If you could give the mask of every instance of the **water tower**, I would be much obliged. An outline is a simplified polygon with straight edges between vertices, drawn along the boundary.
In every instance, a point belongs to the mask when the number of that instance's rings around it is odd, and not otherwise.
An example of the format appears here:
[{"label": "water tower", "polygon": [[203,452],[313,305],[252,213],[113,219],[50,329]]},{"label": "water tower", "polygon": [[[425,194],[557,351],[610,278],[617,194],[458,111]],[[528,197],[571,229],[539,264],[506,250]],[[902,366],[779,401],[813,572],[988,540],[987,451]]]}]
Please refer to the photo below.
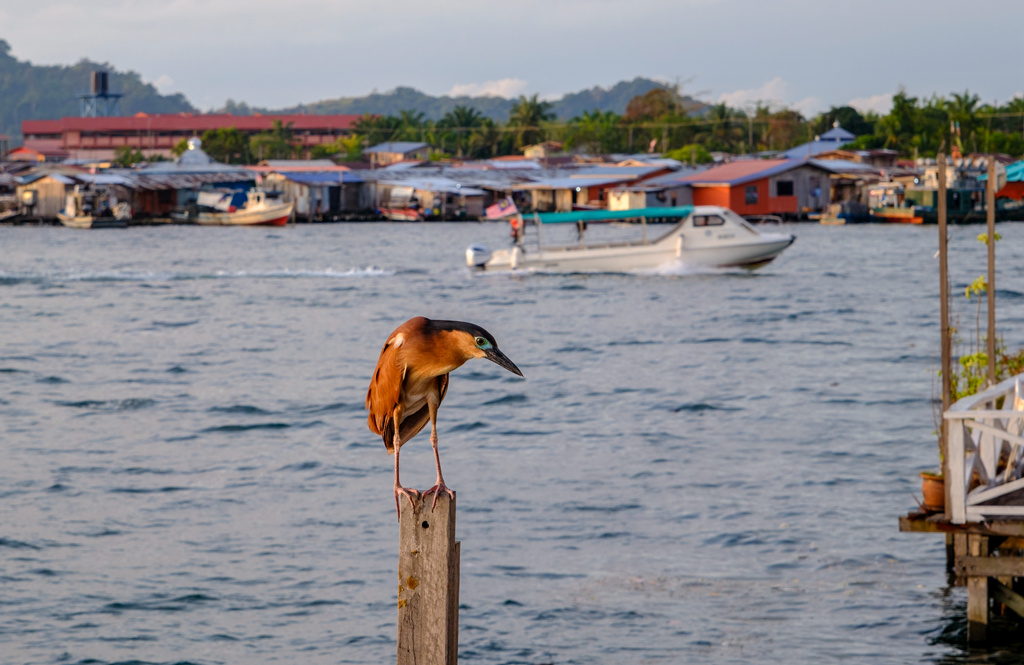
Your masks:
[{"label": "water tower", "polygon": [[80,116],[85,117],[99,117],[120,115],[120,106],[119,101],[123,94],[110,92],[108,72],[101,70],[91,72],[91,92],[80,96]]}]

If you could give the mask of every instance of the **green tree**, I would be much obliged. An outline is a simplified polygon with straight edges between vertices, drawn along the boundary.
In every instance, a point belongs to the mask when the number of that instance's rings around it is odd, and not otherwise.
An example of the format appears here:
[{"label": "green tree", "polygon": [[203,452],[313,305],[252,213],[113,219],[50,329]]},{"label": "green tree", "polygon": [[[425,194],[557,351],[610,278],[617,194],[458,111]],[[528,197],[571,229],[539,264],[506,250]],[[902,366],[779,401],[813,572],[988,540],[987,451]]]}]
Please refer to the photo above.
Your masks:
[{"label": "green tree", "polygon": [[179,157],[183,154],[188,150],[188,143],[189,139],[185,138],[181,138],[171,149],[171,153],[175,155],[175,157]]},{"label": "green tree", "polygon": [[481,118],[480,123],[476,130],[470,135],[468,148],[470,156],[478,159],[492,157],[503,154],[503,142],[507,142],[507,133],[502,132],[498,124],[490,118]]},{"label": "green tree", "polygon": [[965,90],[963,94],[956,93],[952,94],[947,106],[950,122],[953,123],[955,133],[951,138],[963,151],[968,145],[970,150],[977,151],[977,108],[981,98],[977,95],[973,95]]},{"label": "green tree", "polygon": [[704,164],[714,162],[713,158],[703,145],[697,144],[689,144],[668,152],[663,156],[689,164]]},{"label": "green tree", "polygon": [[212,158],[220,162],[235,164],[251,164],[250,139],[246,134],[234,127],[207,130],[202,136],[202,147]]},{"label": "green tree", "polygon": [[658,120],[675,113],[675,110],[679,107],[679,103],[672,91],[662,88],[654,88],[642,95],[635,97],[628,102],[624,118],[628,122],[638,122]]},{"label": "green tree", "polygon": [[820,135],[833,128],[833,123],[837,121],[843,128],[857,136],[874,133],[874,123],[867,120],[861,113],[851,106],[833,106],[827,111],[818,116],[812,124],[812,130],[814,134]]},{"label": "green tree", "polygon": [[142,152],[129,146],[120,146],[115,149],[114,159],[111,161],[118,166],[127,168],[131,167],[140,162],[147,161]]},{"label": "green tree", "polygon": [[539,100],[538,95],[534,94],[529,98],[522,94],[514,103],[511,110],[509,124],[515,131],[515,148],[520,150],[523,146],[539,143],[545,139],[546,133],[543,125],[555,117],[551,110],[552,106],[549,102]]},{"label": "green tree", "polygon": [[612,111],[606,111],[592,110],[572,119],[569,124],[566,141],[567,147],[585,147],[590,154],[606,154],[622,150],[624,143],[620,125],[623,118]]},{"label": "green tree", "polygon": [[333,142],[314,146],[311,151],[311,157],[316,159],[331,158],[339,158],[343,161],[349,162],[360,161],[364,158],[362,152],[364,145],[365,137],[358,134],[340,137]]},{"label": "green tree", "polygon": [[472,142],[472,137],[476,130],[483,125],[484,117],[478,110],[470,107],[459,105],[445,115],[436,125],[438,129],[442,131],[440,135],[440,148],[446,149],[450,139],[454,143],[458,157],[462,158],[464,147],[468,147]]},{"label": "green tree", "polygon": [[250,151],[258,160],[271,159],[291,159],[298,150],[292,135],[292,123],[283,124],[280,120],[274,120],[271,129],[252,137]]},{"label": "green tree", "polygon": [[400,126],[398,136],[398,140],[419,141],[423,137],[425,132],[430,128],[424,113],[420,111],[408,110],[404,110],[399,113]]},{"label": "green tree", "polygon": [[357,133],[366,137],[366,148],[380,143],[398,140],[398,135],[402,126],[402,122],[400,118],[388,115],[375,115],[366,113],[353,124]]}]

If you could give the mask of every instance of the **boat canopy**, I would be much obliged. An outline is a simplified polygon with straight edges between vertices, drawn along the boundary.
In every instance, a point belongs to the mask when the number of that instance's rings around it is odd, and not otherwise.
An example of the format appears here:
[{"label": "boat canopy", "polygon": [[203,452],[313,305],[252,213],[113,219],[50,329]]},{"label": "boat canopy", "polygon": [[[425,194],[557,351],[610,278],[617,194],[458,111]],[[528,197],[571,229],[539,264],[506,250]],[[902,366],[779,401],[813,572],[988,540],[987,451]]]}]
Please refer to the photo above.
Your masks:
[{"label": "boat canopy", "polygon": [[665,207],[643,208],[611,211],[607,210],[585,210],[555,213],[539,213],[532,216],[544,224],[557,223],[570,223],[594,221],[606,221],[626,219],[649,218],[659,219],[676,217],[685,218],[693,212],[693,206],[680,206],[676,207]]}]

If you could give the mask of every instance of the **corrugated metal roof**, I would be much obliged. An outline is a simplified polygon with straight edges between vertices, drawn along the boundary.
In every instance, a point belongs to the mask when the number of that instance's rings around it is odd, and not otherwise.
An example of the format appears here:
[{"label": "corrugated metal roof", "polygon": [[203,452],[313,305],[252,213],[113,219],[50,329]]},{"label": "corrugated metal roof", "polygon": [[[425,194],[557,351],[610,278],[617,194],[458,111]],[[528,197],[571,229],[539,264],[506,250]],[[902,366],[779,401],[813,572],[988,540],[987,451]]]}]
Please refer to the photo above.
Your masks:
[{"label": "corrugated metal roof", "polygon": [[637,179],[656,172],[664,170],[666,166],[653,165],[637,166],[599,165],[601,166],[584,166],[574,171],[572,177],[588,177],[617,176],[623,179]]},{"label": "corrugated metal roof", "polygon": [[652,188],[663,188],[675,186],[688,185],[689,183],[683,180],[689,177],[706,171],[709,167],[701,166],[696,167],[685,167],[679,170],[650,178],[631,186],[637,189]]},{"label": "corrugated metal roof", "polygon": [[741,160],[714,167],[693,175],[682,178],[679,182],[697,186],[706,185],[726,185],[731,186],[771,176],[807,164],[806,160],[782,159],[771,160]]},{"label": "corrugated metal roof", "polygon": [[832,173],[871,173],[880,175],[880,169],[876,166],[848,160],[812,159],[808,162]]},{"label": "corrugated metal roof", "polygon": [[255,175],[248,171],[234,172],[180,173],[139,173],[132,178],[139,189],[155,190],[178,189],[197,189],[206,184],[234,183],[251,181],[255,179]]},{"label": "corrugated metal roof", "polygon": [[337,166],[334,162],[329,159],[294,160],[290,159],[273,160],[269,159],[261,162],[259,166],[265,166],[276,169],[293,171],[298,169],[305,170],[312,169],[331,170],[345,168]]},{"label": "corrugated metal roof", "polygon": [[363,154],[384,153],[399,153],[404,154],[428,147],[428,143],[418,142],[384,142],[363,150]]},{"label": "corrugated metal roof", "polygon": [[277,171],[278,174],[292,181],[308,185],[336,185],[342,183],[359,183],[364,181],[357,173],[349,171],[326,171],[322,172],[308,171]]},{"label": "corrugated metal roof", "polygon": [[402,171],[416,168],[426,163],[424,160],[407,160],[393,163],[381,168],[380,170],[387,171]]},{"label": "corrugated metal roof", "polygon": [[857,136],[837,125],[831,129],[820,135],[820,140],[827,141],[838,141],[846,143],[854,141]]},{"label": "corrugated metal roof", "polygon": [[461,194],[467,196],[478,196],[486,193],[481,189],[464,186],[460,182],[446,178],[437,177],[435,178],[405,178],[398,180],[384,180],[378,181],[378,185],[391,186],[406,186],[419,190]]},{"label": "corrugated metal roof", "polygon": [[635,179],[631,177],[593,177],[589,178],[581,177],[550,177],[523,183],[514,184],[509,188],[520,190],[549,189],[574,189],[578,187],[596,187],[626,182]]},{"label": "corrugated metal roof", "polygon": [[779,154],[781,157],[793,159],[797,159],[810,157],[827,152],[838,149],[848,141],[835,141],[817,140],[811,142],[796,146]]}]

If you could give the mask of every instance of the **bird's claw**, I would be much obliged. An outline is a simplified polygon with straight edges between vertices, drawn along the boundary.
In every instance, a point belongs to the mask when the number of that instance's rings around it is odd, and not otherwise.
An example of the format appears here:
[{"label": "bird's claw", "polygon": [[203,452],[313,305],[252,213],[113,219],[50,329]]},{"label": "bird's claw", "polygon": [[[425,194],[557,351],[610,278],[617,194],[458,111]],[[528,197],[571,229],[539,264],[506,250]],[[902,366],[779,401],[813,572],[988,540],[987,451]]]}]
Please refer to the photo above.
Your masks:
[{"label": "bird's claw", "polygon": [[432,512],[436,507],[437,499],[441,492],[446,492],[453,501],[456,495],[455,491],[446,486],[442,480],[434,486],[422,493],[424,498],[428,495],[433,494],[434,496],[431,508]]},{"label": "bird's claw", "polygon": [[396,505],[399,521],[401,516],[400,502],[400,498],[403,494],[409,498],[411,507],[415,510],[416,503],[421,497],[421,493],[416,489],[397,486],[394,489]]}]

